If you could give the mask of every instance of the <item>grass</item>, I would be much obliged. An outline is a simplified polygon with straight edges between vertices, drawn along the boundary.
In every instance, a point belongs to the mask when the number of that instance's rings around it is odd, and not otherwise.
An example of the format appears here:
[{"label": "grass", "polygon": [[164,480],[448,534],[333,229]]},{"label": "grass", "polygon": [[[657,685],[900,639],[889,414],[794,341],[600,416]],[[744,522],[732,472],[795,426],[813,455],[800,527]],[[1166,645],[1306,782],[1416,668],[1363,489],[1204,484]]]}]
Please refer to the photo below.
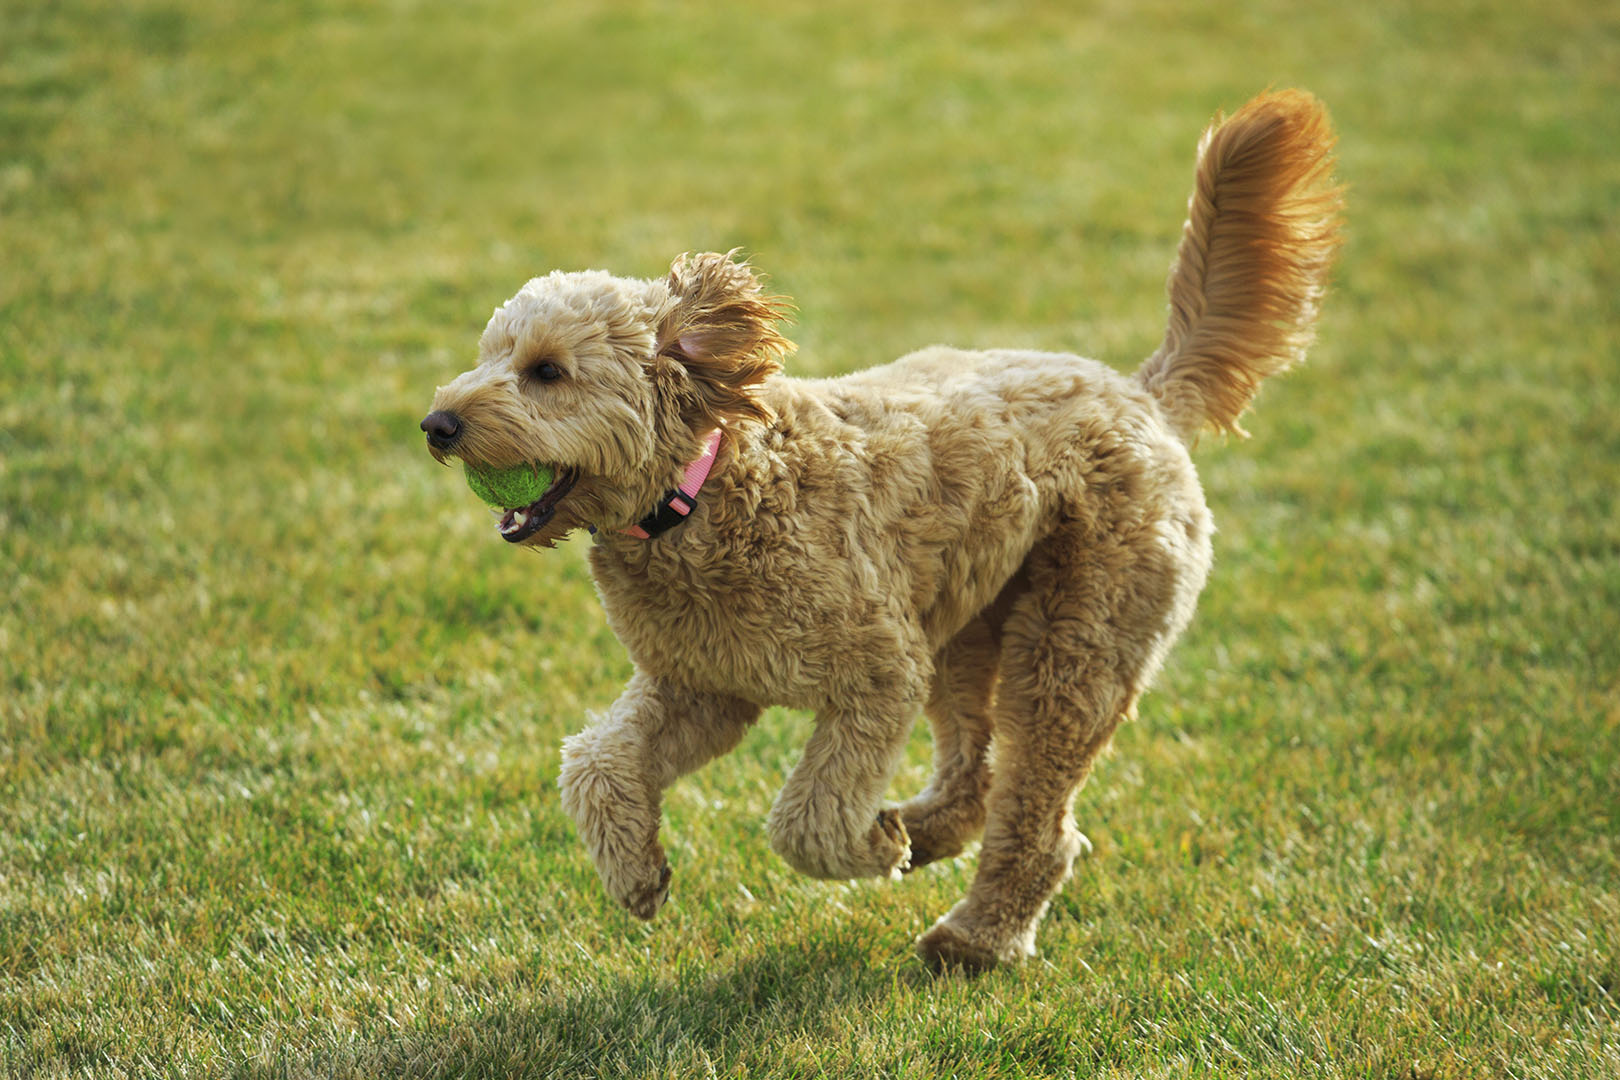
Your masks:
[{"label": "grass", "polygon": [[[0,892],[0,1071],[17,1076],[1029,1076],[1612,1077],[1620,1064],[1620,396],[1614,337],[1620,321],[1620,15],[1593,3],[1130,5],[809,4],[185,3],[0,3]],[[656,275],[677,252],[744,246],[800,306],[798,373],[849,371],[935,340],[1078,350],[1129,368],[1153,348],[1198,126],[1268,84],[1310,86],[1334,108],[1351,195],[1349,244],[1312,363],[1265,392],[1242,444],[1207,440],[1198,459],[1219,522],[1218,567],[1193,629],[1081,798],[1078,818],[1097,846],[1046,920],[1041,960],[973,982],[928,978],[908,945],[967,886],[971,858],[882,885],[813,883],[769,855],[761,820],[811,721],[774,710],[736,753],[673,788],[667,810],[676,899],[648,926],[612,907],[557,804],[557,741],[614,696],[628,668],[595,603],[578,543],[538,558],[506,552],[457,474],[431,466],[415,428],[435,385],[466,366],[486,313],[529,275],[559,265]],[[919,732],[895,793],[924,782],[928,744]]]}]

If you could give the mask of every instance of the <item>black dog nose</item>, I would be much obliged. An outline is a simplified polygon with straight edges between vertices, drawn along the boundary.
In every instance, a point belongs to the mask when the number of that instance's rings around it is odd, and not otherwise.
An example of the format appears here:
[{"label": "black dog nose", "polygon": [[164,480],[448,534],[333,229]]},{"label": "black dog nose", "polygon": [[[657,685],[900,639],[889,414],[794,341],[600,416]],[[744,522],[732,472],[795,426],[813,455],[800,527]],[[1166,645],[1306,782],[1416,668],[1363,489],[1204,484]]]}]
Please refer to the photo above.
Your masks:
[{"label": "black dog nose", "polygon": [[461,430],[461,420],[454,413],[446,411],[434,411],[427,415],[420,424],[421,429],[426,432],[429,443],[438,449],[449,449],[454,443]]}]

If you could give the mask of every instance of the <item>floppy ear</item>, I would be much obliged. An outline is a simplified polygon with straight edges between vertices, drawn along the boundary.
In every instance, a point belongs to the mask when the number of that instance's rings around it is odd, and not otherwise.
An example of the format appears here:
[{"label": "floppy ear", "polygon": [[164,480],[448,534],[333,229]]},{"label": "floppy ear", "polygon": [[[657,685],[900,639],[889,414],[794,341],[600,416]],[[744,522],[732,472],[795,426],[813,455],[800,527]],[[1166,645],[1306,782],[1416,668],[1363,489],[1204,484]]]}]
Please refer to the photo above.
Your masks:
[{"label": "floppy ear", "polygon": [[789,307],[786,298],[766,295],[747,262],[732,261],[734,252],[681,255],[673,264],[666,283],[676,303],[658,326],[658,356],[679,362],[689,377],[697,409],[710,426],[741,419],[771,420],[772,414],[751,390],[768,376],[780,370],[780,361],[794,346],[775,329]]}]

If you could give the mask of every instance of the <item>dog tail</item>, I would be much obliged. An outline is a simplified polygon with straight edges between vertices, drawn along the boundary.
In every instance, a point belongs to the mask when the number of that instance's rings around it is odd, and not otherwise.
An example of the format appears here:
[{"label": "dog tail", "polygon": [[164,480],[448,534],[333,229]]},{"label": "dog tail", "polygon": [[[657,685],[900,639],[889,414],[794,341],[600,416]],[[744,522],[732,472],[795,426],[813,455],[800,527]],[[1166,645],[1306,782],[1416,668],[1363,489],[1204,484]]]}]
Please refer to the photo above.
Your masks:
[{"label": "dog tail", "polygon": [[1169,319],[1164,341],[1135,377],[1153,394],[1182,438],[1190,442],[1205,425],[1246,436],[1237,422],[1264,378],[1300,362],[1313,336],[1314,324],[1340,238],[1341,187],[1332,182],[1334,135],[1325,108],[1308,92],[1287,90],[1260,95],[1227,120],[1218,114],[1200,139],[1194,186],[1178,252],[1168,280]]}]

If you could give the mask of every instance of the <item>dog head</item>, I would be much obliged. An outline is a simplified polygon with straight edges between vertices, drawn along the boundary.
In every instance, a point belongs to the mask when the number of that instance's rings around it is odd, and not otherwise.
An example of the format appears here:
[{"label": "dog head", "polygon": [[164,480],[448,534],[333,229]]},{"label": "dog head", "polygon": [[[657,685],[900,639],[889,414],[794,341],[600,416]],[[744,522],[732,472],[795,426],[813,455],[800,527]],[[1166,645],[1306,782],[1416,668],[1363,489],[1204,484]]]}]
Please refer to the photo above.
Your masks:
[{"label": "dog head", "polygon": [[620,529],[642,518],[699,452],[704,435],[716,427],[769,420],[771,414],[756,392],[793,346],[776,330],[787,302],[766,294],[749,266],[725,253],[678,257],[665,279],[623,279],[598,271],[550,274],[530,281],[493,314],[480,340],[478,365],[437,390],[423,426],[432,456],[444,464],[453,456],[475,466],[548,465],[555,471],[551,487],[533,505],[509,508],[500,534],[510,542],[548,546],[580,526]]}]

